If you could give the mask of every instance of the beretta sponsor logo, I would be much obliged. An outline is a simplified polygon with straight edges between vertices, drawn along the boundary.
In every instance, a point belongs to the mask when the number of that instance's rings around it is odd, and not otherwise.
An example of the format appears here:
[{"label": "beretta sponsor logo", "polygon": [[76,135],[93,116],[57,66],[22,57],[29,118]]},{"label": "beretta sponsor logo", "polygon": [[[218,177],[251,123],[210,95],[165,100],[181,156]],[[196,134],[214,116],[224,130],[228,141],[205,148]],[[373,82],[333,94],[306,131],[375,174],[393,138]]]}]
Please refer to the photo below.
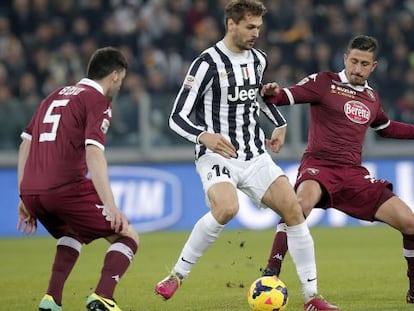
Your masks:
[{"label": "beretta sponsor logo", "polygon": [[118,207],[126,214],[132,224],[138,232],[145,232],[154,231],[167,228],[173,225],[180,219],[182,211],[182,190],[180,180],[174,175],[170,173],[159,169],[143,167],[119,166],[111,166],[109,170],[110,181]]},{"label": "beretta sponsor logo", "polygon": [[353,101],[349,101],[344,104],[344,110],[345,114],[349,120],[356,123],[363,124],[367,123],[370,119],[371,113],[368,107],[362,103],[358,101],[352,100]]}]

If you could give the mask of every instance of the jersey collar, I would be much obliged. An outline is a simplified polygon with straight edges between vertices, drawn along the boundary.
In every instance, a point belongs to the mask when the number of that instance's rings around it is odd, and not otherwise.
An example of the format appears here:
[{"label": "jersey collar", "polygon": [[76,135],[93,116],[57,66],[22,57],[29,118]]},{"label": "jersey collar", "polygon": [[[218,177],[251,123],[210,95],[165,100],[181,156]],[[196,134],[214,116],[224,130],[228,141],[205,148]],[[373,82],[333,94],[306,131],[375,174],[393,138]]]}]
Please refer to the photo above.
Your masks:
[{"label": "jersey collar", "polygon": [[368,85],[368,82],[366,81],[364,86],[356,85],[354,85],[350,84],[350,83],[347,77],[346,78],[345,70],[341,70],[343,71],[339,72],[339,75],[341,82],[352,88],[357,91],[362,92],[366,89],[374,90]]},{"label": "jersey collar", "polygon": [[94,88],[99,92],[104,95],[103,89],[102,86],[93,80],[86,78],[82,78],[78,83],[78,84],[82,84],[87,85]]},{"label": "jersey collar", "polygon": [[233,58],[238,58],[244,60],[249,56],[249,50],[245,50],[240,52],[234,52],[229,49],[224,42],[224,40],[221,40],[216,44],[218,48],[224,52],[227,55]]}]

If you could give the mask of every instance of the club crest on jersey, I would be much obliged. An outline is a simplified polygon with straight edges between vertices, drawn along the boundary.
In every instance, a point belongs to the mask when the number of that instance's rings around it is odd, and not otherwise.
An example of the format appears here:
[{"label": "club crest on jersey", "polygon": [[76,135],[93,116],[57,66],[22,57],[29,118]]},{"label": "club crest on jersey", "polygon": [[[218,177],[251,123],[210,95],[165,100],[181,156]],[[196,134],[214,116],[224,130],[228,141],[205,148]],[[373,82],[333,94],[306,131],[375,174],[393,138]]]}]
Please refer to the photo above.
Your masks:
[{"label": "club crest on jersey", "polygon": [[374,101],[375,101],[375,96],[372,90],[370,89],[368,89],[366,90],[369,97]]},{"label": "club crest on jersey", "polygon": [[103,119],[102,121],[101,128],[100,126],[101,131],[105,134],[107,134],[110,124],[110,121],[107,119]]},{"label": "club crest on jersey", "polygon": [[315,175],[314,176],[319,174],[319,169],[313,168],[307,168],[307,172],[311,175]]},{"label": "club crest on jersey", "polygon": [[360,124],[364,124],[368,122],[369,121],[371,116],[371,112],[367,106],[360,102],[358,101],[353,100],[346,102],[344,105],[344,112],[347,118],[353,122],[356,123]]}]

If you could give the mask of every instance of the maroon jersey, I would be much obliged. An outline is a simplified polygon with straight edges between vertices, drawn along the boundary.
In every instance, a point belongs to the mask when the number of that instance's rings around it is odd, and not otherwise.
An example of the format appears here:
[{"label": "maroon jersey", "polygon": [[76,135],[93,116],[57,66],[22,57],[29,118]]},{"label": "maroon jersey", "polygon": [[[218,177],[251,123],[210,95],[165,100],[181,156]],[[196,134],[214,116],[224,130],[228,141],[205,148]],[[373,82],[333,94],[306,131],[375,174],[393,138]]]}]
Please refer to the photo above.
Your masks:
[{"label": "maroon jersey", "polygon": [[296,85],[282,90],[278,96],[265,99],[266,103],[273,103],[279,105],[286,105],[298,103],[310,103],[310,127],[308,135],[308,144],[303,157],[310,157],[327,160],[327,164],[332,160],[335,164],[360,165],[363,143],[367,129],[371,127],[377,130],[382,130],[389,126],[390,121],[382,109],[378,92],[367,86],[354,86],[349,83],[343,70],[341,73],[322,72],[308,76]]},{"label": "maroon jersey", "polygon": [[87,169],[85,157],[85,146],[91,143],[104,150],[106,135],[111,119],[111,103],[104,95],[100,85],[89,79],[82,79],[78,84],[57,89],[44,100],[22,134],[22,138],[31,140],[31,147],[25,167],[21,187],[21,194],[39,194],[52,191],[61,191],[71,186],[86,180]]}]

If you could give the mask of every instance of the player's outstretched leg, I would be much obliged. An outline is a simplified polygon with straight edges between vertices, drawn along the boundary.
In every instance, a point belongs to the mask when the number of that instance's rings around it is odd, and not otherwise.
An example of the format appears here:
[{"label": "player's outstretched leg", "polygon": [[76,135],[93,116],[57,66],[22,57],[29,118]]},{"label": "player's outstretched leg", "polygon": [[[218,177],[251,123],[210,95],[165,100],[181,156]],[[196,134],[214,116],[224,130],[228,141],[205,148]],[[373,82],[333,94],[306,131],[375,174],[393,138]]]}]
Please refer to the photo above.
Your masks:
[{"label": "player's outstretched leg", "polygon": [[304,297],[304,311],[339,311],[340,309],[336,306],[331,304],[325,300],[322,296],[318,294],[317,285],[317,276],[313,240],[308,227],[305,222],[298,225],[290,226],[285,227],[288,241],[289,249],[292,259],[295,264],[298,275],[302,285],[302,289]]},{"label": "player's outstretched leg", "polygon": [[264,276],[275,276],[279,277],[281,270],[283,260],[286,254],[288,249],[287,242],[286,229],[286,225],[282,219],[277,226],[276,233],[274,237],[272,248],[269,256],[267,265],[265,269],[263,269],[262,274]]},{"label": "player's outstretched leg", "polygon": [[304,304],[304,311],[340,311],[339,307],[336,306],[330,303],[320,295],[314,295],[314,296],[310,298],[310,300]]},{"label": "player's outstretched leg", "polygon": [[95,292],[88,297],[86,304],[86,310],[93,311],[122,311],[117,305],[115,301],[116,300],[105,298],[96,294]]},{"label": "player's outstretched leg", "polygon": [[156,294],[160,295],[166,300],[167,300],[173,296],[176,291],[180,286],[182,282],[182,277],[177,273],[172,273],[165,278],[156,284],[155,290]]},{"label": "player's outstretched leg", "polygon": [[180,286],[182,282],[189,274],[193,266],[217,238],[225,226],[217,222],[217,221],[210,211],[197,221],[187,241],[184,246],[180,255],[171,273],[155,285],[155,293],[160,295],[165,299],[170,299]]},{"label": "player's outstretched leg", "polygon": [[62,307],[58,305],[57,305],[52,296],[46,294],[42,299],[39,305],[39,311],[62,311]]}]

